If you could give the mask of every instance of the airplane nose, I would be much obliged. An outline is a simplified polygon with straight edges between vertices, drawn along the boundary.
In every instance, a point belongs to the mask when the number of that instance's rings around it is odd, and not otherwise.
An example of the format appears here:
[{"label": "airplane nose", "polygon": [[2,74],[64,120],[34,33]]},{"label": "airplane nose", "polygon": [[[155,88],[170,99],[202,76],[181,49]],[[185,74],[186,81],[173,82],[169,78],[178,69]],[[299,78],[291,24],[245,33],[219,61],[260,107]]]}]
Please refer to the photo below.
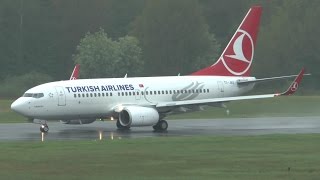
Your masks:
[{"label": "airplane nose", "polygon": [[11,109],[15,112],[16,112],[20,114],[24,114],[23,111],[23,104],[20,99],[18,99],[11,104]]}]

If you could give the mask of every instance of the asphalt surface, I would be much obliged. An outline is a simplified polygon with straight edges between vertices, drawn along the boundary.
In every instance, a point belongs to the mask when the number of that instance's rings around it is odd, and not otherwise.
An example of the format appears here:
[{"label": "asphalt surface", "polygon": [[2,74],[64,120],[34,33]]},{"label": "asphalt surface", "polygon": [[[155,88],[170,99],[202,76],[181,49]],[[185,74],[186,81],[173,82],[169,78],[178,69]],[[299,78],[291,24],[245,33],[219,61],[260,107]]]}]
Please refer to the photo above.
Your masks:
[{"label": "asphalt surface", "polygon": [[287,134],[310,133],[320,133],[320,117],[270,117],[266,118],[244,118],[222,119],[200,119],[178,120],[168,120],[169,126],[168,131],[160,133],[153,131],[152,127],[133,127],[129,130],[125,131],[120,131],[116,129],[116,125],[114,121],[106,121],[104,122],[98,121],[91,124],[81,125],[68,125],[57,122],[49,122],[48,124],[50,129],[48,133],[40,133],[39,124],[25,123],[0,124],[0,141],[43,141],[66,140],[107,140],[127,138],[157,137],[176,136],[199,136],[203,135],[220,136],[235,136],[254,135],[277,134]]}]

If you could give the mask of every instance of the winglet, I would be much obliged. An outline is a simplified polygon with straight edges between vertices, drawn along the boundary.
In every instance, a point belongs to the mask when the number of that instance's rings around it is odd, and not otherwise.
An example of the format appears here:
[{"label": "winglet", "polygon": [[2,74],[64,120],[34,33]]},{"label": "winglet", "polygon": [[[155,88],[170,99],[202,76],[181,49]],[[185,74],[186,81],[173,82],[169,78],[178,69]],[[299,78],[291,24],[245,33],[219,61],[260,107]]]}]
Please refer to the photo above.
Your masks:
[{"label": "winglet", "polygon": [[305,70],[303,67],[298,75],[286,91],[282,93],[276,95],[279,96],[286,95],[290,95],[294,94],[297,90],[304,75]]},{"label": "winglet", "polygon": [[79,78],[79,73],[80,65],[78,64],[76,64],[71,75],[70,80],[74,80]]}]

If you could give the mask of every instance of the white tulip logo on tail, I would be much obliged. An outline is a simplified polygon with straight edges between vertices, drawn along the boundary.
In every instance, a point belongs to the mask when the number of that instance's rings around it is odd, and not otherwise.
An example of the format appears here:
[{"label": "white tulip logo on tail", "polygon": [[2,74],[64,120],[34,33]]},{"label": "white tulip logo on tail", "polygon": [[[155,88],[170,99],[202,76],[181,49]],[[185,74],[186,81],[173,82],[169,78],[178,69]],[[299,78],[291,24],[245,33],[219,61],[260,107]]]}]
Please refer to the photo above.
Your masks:
[{"label": "white tulip logo on tail", "polygon": [[252,38],[249,33],[243,30],[239,29],[235,35],[233,39],[235,40],[230,42],[234,45],[229,47],[221,58],[222,61],[227,70],[234,75],[242,75],[248,71],[251,65],[254,54],[254,44]]},{"label": "white tulip logo on tail", "polygon": [[298,86],[298,82],[294,82],[290,89],[293,93],[294,92],[298,89],[299,84]]}]

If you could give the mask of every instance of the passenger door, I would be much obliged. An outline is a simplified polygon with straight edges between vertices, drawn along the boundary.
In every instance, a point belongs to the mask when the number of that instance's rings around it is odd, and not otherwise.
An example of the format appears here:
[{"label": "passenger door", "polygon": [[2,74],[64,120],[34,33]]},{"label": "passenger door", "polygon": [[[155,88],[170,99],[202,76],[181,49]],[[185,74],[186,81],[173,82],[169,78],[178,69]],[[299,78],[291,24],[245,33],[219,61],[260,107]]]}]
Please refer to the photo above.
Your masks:
[{"label": "passenger door", "polygon": [[218,82],[218,93],[220,97],[224,97],[224,86],[222,81],[218,81],[217,84]]},{"label": "passenger door", "polygon": [[57,93],[58,99],[58,106],[66,106],[66,96],[64,90],[64,88],[62,87],[55,87]]}]

